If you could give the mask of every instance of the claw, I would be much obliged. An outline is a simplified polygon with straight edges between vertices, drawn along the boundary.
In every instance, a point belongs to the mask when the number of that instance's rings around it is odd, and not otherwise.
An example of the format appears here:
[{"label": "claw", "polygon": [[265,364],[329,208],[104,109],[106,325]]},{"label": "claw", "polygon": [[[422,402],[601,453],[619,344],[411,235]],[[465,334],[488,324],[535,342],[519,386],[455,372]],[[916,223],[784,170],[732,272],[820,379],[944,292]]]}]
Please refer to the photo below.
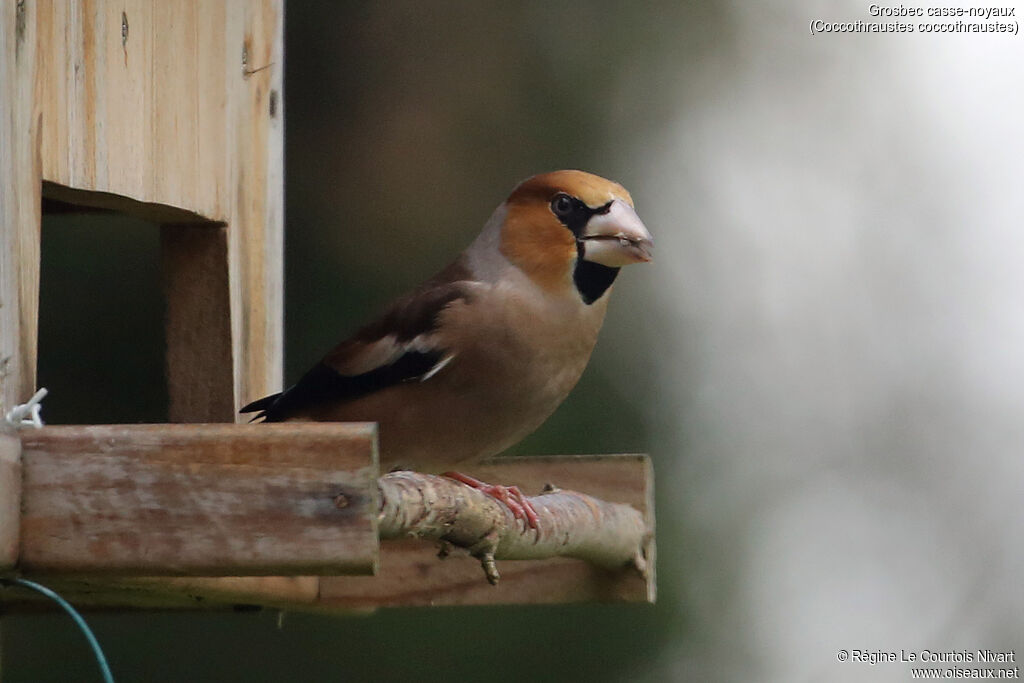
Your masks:
[{"label": "claw", "polygon": [[512,513],[514,518],[524,520],[529,528],[539,529],[539,518],[535,509],[517,486],[492,485],[461,473],[452,471],[453,472],[445,472],[442,476],[458,481],[496,499],[507,507]]}]

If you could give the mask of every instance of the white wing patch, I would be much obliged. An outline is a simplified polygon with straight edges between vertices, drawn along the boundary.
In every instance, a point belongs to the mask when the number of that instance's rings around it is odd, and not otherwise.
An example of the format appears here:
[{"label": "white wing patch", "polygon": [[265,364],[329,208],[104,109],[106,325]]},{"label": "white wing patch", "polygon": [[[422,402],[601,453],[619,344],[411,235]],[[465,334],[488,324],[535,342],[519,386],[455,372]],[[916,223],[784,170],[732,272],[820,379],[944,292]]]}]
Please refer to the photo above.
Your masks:
[{"label": "white wing patch", "polygon": [[444,357],[437,363],[419,378],[420,383],[426,381],[432,377],[447,365],[455,358],[456,354],[452,353]]},{"label": "white wing patch", "polygon": [[[347,359],[345,363],[335,367],[342,374],[352,376],[367,373],[395,362],[409,351],[415,351],[427,353],[438,350],[436,337],[432,335],[420,335],[408,341],[399,342],[395,335],[388,335],[373,342],[360,344],[361,348]],[[440,367],[432,368],[431,372],[440,371]],[[442,359],[441,363],[446,363],[450,358]]]}]

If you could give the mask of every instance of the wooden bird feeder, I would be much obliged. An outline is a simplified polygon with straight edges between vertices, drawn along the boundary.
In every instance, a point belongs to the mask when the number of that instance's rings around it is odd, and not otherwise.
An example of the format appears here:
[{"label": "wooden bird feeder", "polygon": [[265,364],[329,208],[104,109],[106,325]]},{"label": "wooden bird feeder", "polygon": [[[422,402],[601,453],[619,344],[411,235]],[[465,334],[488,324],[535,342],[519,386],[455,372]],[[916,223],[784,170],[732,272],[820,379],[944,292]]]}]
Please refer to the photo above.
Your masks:
[{"label": "wooden bird feeder", "polygon": [[[436,548],[418,539],[379,542],[376,428],[373,424],[238,424],[238,406],[281,388],[283,323],[283,0],[160,1],[20,0],[0,3],[0,414],[29,399],[36,389],[41,219],[46,210],[102,209],[131,214],[159,224],[166,307],[167,372],[172,424],[57,426],[0,430],[0,572],[41,579],[78,604],[109,607],[219,607],[242,603],[306,610],[349,612],[385,606],[654,600],[653,573],[608,572],[576,559],[504,562],[499,586],[487,585],[476,562],[465,558],[436,559]],[[501,459],[473,469],[477,476],[516,483],[534,494],[549,480],[606,500],[634,505],[653,529],[650,467],[646,455]],[[0,591],[11,610],[24,598]]]}]

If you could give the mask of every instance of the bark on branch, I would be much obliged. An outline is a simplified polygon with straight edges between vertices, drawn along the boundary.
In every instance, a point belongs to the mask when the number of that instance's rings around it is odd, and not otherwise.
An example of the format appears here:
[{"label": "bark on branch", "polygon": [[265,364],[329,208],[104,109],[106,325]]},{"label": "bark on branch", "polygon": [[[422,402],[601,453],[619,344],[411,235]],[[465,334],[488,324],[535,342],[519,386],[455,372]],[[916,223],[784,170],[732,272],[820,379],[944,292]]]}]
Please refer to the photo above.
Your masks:
[{"label": "bark on branch", "polygon": [[383,540],[414,536],[468,549],[472,555],[480,560],[489,583],[497,584],[499,575],[494,562],[499,559],[520,560],[570,556],[609,569],[634,568],[646,577],[647,570],[646,549],[649,536],[642,514],[628,505],[609,503],[575,491],[552,489],[529,499],[539,516],[539,529],[531,529],[512,515],[508,508],[473,488],[444,477],[399,470],[378,479],[380,494],[379,536]]}]

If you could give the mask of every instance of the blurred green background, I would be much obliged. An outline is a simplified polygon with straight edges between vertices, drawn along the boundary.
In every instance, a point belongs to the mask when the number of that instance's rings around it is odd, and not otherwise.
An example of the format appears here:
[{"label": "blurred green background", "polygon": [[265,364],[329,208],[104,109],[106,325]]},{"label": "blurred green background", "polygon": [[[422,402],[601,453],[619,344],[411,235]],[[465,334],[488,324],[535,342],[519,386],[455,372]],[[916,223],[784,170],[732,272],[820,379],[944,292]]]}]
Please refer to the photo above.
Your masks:
[{"label": "blurred green background", "polygon": [[[516,182],[537,172],[573,166],[614,178],[630,189],[657,245],[655,264],[622,273],[592,365],[567,403],[517,453],[651,452],[657,473],[659,602],[656,606],[582,606],[391,610],[355,619],[272,614],[100,614],[90,617],[121,681],[523,680],[906,681],[908,665],[838,663],[837,650],[1011,650],[1024,644],[1024,459],[1024,277],[1022,271],[1024,56],[1014,35],[809,34],[809,20],[871,20],[865,3],[783,2],[298,2],[286,6],[286,379],[292,381],[336,341],[397,294],[433,273],[465,246]],[[51,389],[43,414],[52,423],[158,421],[166,413],[155,227],[96,215],[45,218],[40,383]],[[84,641],[64,616],[15,614],[2,621],[5,681],[97,680]]]}]

